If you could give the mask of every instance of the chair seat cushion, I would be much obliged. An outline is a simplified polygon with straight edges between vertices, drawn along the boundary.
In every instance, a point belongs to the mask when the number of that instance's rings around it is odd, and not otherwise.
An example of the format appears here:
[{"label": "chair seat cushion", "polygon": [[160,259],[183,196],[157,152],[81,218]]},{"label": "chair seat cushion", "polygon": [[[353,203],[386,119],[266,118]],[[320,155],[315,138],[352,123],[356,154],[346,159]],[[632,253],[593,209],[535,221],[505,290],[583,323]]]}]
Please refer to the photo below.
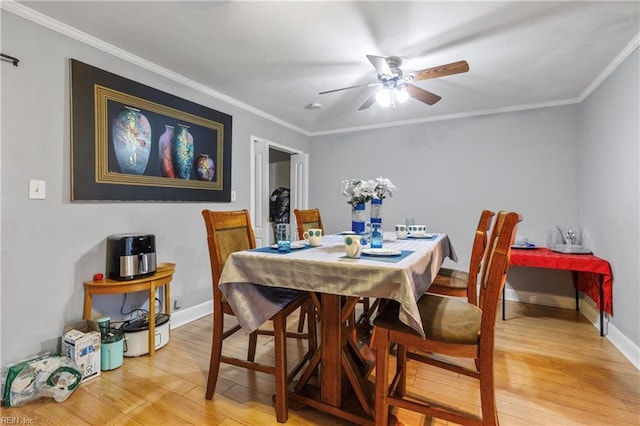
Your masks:
[{"label": "chair seat cushion", "polygon": [[[478,307],[464,300],[429,294],[425,294],[417,301],[423,328],[428,339],[448,343],[478,345],[482,312]],[[374,326],[381,327],[396,331],[417,335],[418,333],[410,327],[401,322],[398,318],[399,304],[395,302],[389,302],[374,321]]]},{"label": "chair seat cushion", "polygon": [[469,276],[468,272],[453,269],[445,268],[441,268],[438,273],[431,286],[453,288],[462,290],[466,290],[468,284]]}]

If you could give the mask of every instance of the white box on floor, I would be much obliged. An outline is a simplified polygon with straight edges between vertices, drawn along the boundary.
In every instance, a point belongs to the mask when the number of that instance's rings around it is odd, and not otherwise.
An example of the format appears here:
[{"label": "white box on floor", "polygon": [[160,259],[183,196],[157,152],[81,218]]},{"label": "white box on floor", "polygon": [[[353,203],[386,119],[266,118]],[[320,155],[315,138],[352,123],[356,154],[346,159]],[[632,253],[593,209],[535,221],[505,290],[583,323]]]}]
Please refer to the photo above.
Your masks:
[{"label": "white box on floor", "polygon": [[62,339],[62,355],[67,357],[74,361],[78,369],[82,372],[83,376],[82,382],[84,382],[100,376],[101,370],[100,364],[101,336],[97,323],[90,321],[81,321],[67,326],[66,325]]}]

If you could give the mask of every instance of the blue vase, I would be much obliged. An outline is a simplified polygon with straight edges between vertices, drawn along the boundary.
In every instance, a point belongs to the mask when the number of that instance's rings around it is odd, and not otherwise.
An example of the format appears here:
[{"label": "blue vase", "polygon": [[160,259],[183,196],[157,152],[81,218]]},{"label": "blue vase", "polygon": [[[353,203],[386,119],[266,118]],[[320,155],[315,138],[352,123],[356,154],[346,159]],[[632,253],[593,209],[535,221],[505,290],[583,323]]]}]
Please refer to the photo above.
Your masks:
[{"label": "blue vase", "polygon": [[352,206],[352,231],[358,234],[363,234],[365,231],[365,224],[366,220],[365,213],[365,207],[366,207],[364,203],[359,203]]},{"label": "blue vase", "polygon": [[189,127],[179,124],[174,136],[171,153],[176,177],[183,179],[190,179],[193,167],[194,151],[194,145],[193,138],[190,132],[188,131]]},{"label": "blue vase", "polygon": [[372,199],[371,204],[370,221],[372,225],[378,223],[376,224],[381,224],[382,222],[382,199]]}]

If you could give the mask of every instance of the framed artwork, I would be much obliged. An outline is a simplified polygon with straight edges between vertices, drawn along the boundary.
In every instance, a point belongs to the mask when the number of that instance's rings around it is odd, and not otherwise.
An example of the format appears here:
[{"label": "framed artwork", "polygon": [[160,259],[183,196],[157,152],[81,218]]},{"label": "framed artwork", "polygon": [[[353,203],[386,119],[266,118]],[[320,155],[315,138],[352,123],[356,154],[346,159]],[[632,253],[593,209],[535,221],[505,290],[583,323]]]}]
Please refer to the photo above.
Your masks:
[{"label": "framed artwork", "polygon": [[71,200],[154,201],[186,201],[231,202],[231,150],[232,116],[223,113],[71,59],[71,133],[72,147]]}]

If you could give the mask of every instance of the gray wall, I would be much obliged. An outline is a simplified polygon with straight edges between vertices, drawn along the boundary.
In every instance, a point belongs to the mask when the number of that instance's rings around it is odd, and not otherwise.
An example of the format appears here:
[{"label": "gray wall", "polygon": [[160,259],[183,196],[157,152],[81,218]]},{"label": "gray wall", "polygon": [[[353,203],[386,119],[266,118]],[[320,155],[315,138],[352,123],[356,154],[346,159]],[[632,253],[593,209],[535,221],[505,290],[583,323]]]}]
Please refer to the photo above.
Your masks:
[{"label": "gray wall", "polygon": [[607,80],[594,91],[581,105],[581,148],[579,153],[580,163],[580,206],[581,220],[588,232],[588,236],[599,255],[610,260],[614,276],[613,297],[614,316],[612,321],[622,334],[638,345],[640,341],[640,172],[640,92],[639,88],[640,60],[637,48]]},{"label": "gray wall", "polygon": [[[583,106],[573,105],[413,125],[314,138],[310,159],[310,205],[323,210],[323,221],[329,232],[350,229],[350,207],[339,193],[341,179],[387,177],[398,186],[398,193],[384,202],[384,221],[389,229],[394,223],[404,223],[405,216],[414,216],[417,222],[426,223],[431,231],[449,233],[460,259],[456,267],[467,268],[474,231],[481,209],[518,210],[524,217],[517,234],[527,236],[538,245],[546,245],[548,232],[558,225],[583,225],[589,246],[596,254],[610,261],[615,277],[612,326],[633,343],[626,353],[632,358],[637,357],[639,315],[638,308],[638,235],[638,66],[637,52]],[[569,273],[532,268],[511,267],[507,284],[507,298],[573,308],[573,290]],[[336,199],[342,203],[342,209],[335,209]]]},{"label": "gray wall", "polygon": [[[449,233],[460,258],[458,264],[464,267],[468,264],[472,240],[480,213],[483,209],[519,211],[524,217],[517,233],[528,236],[537,245],[546,245],[547,231],[557,224],[578,223],[578,142],[579,132],[578,107],[574,105],[421,124],[314,138],[311,154],[311,204],[323,209],[323,221],[331,231],[350,227],[350,211],[345,198],[339,195],[340,181],[346,178],[370,178],[381,176],[391,179],[399,189],[394,196],[384,201],[384,222],[390,226],[396,223],[404,223],[405,216],[412,216],[433,231]],[[343,203],[343,209],[328,209],[337,199]]]},{"label": "gray wall", "polygon": [[[158,261],[176,261],[177,270],[171,286],[172,296],[181,297],[184,309],[212,299],[210,268],[200,210],[249,208],[250,135],[254,135],[308,152],[309,138],[96,49],[9,13],[3,9],[1,19],[2,51],[20,57],[19,68],[2,61],[1,193],[2,197],[1,342],[0,366],[46,350],[55,351],[65,322],[82,318],[83,282],[105,269],[105,238],[112,233],[141,232],[156,234]],[[233,115],[233,147],[232,186],[237,192],[237,203],[79,203],[70,201],[70,139],[69,58],[73,58],[228,114]],[[46,180],[47,200],[28,200],[28,179]],[[119,311],[122,296],[111,296],[116,300],[102,301],[102,305]]]}]

